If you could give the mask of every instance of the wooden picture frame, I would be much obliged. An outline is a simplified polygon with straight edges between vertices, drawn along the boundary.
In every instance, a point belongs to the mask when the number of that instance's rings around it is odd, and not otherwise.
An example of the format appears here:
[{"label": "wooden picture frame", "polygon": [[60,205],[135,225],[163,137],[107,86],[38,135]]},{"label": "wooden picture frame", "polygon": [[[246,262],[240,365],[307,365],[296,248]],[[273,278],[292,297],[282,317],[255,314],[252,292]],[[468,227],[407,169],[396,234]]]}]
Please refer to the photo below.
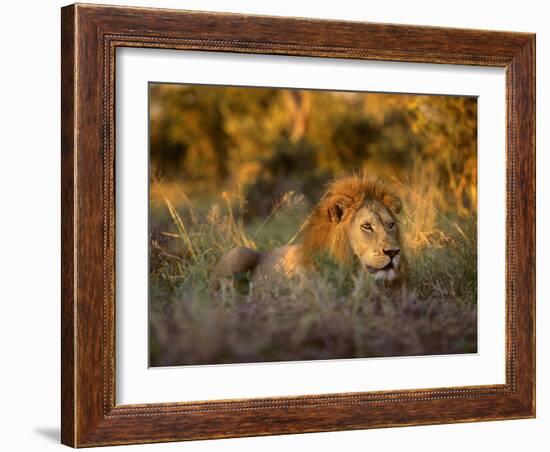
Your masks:
[{"label": "wooden picture frame", "polygon": [[[62,443],[76,447],[155,442],[461,422],[528,418],[535,417],[535,34],[350,22],[86,5],[77,4],[62,8],[62,378]],[[506,69],[506,384],[497,385],[253,399],[135,405],[115,405],[115,125],[115,50],[119,47],[139,47],[304,56],[502,67]]]}]

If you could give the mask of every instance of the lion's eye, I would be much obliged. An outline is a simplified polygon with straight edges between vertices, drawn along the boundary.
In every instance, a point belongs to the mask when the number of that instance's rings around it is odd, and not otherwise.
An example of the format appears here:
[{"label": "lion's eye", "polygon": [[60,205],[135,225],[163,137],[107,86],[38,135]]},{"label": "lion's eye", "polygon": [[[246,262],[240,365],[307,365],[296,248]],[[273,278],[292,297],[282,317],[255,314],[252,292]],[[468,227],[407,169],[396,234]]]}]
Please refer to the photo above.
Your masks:
[{"label": "lion's eye", "polygon": [[373,230],[372,225],[370,223],[366,223],[361,225],[361,229],[363,229],[365,231],[369,231],[369,232]]},{"label": "lion's eye", "polygon": [[395,223],[394,222],[390,222],[388,225],[388,226],[390,230],[394,228],[395,227]]}]

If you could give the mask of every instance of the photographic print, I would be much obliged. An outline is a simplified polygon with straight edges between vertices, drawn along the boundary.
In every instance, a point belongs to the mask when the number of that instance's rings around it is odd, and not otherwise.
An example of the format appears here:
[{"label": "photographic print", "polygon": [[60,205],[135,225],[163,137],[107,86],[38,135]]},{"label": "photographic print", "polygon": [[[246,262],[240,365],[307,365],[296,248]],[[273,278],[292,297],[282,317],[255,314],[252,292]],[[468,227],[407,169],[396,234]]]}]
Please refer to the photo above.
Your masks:
[{"label": "photographic print", "polygon": [[477,97],[336,91],[306,89],[149,83],[149,363],[150,367],[477,353]]}]

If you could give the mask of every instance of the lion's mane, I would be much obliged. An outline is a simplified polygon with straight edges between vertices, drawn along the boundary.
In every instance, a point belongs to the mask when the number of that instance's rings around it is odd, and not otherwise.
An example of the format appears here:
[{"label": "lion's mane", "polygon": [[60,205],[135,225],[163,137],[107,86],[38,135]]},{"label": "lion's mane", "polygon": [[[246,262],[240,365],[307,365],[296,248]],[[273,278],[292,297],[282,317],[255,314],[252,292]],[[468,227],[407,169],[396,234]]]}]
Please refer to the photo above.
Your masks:
[{"label": "lion's mane", "polygon": [[314,209],[307,220],[301,232],[301,244],[300,249],[302,265],[311,265],[314,255],[321,252],[327,253],[342,264],[348,263],[351,256],[349,242],[349,232],[351,221],[355,212],[361,207],[366,200],[375,200],[387,207],[391,215],[395,217],[401,208],[401,203],[398,197],[387,189],[384,183],[370,177],[364,172],[341,176],[330,183],[324,196]]}]

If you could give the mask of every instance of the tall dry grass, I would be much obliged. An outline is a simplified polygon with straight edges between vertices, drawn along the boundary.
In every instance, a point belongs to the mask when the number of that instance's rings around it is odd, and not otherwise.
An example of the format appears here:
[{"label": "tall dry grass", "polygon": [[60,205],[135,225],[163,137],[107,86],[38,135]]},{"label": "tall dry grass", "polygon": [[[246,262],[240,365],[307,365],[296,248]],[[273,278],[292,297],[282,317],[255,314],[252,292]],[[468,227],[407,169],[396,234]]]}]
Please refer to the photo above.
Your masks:
[{"label": "tall dry grass", "polygon": [[[299,287],[277,287],[259,292],[248,284],[247,275],[238,275],[234,285],[226,287],[222,294],[213,298],[207,293],[208,276],[222,254],[235,246],[241,245],[261,250],[283,245],[292,241],[311,208],[299,194],[289,192],[274,202],[270,213],[265,218],[250,222],[245,221],[246,195],[240,187],[221,193],[217,202],[192,202],[179,185],[158,180],[151,182],[150,288],[150,360],[152,366],[195,364],[433,354],[465,353],[477,351],[477,237],[475,191],[467,186],[455,192],[443,189],[449,185],[437,179],[438,171],[427,162],[418,162],[407,175],[390,175],[391,184],[403,199],[404,207],[400,222],[411,272],[408,285],[398,292],[389,292],[375,286],[369,277],[357,268],[343,269],[329,259],[322,259],[319,273]],[[463,210],[457,209],[459,195]]]}]

